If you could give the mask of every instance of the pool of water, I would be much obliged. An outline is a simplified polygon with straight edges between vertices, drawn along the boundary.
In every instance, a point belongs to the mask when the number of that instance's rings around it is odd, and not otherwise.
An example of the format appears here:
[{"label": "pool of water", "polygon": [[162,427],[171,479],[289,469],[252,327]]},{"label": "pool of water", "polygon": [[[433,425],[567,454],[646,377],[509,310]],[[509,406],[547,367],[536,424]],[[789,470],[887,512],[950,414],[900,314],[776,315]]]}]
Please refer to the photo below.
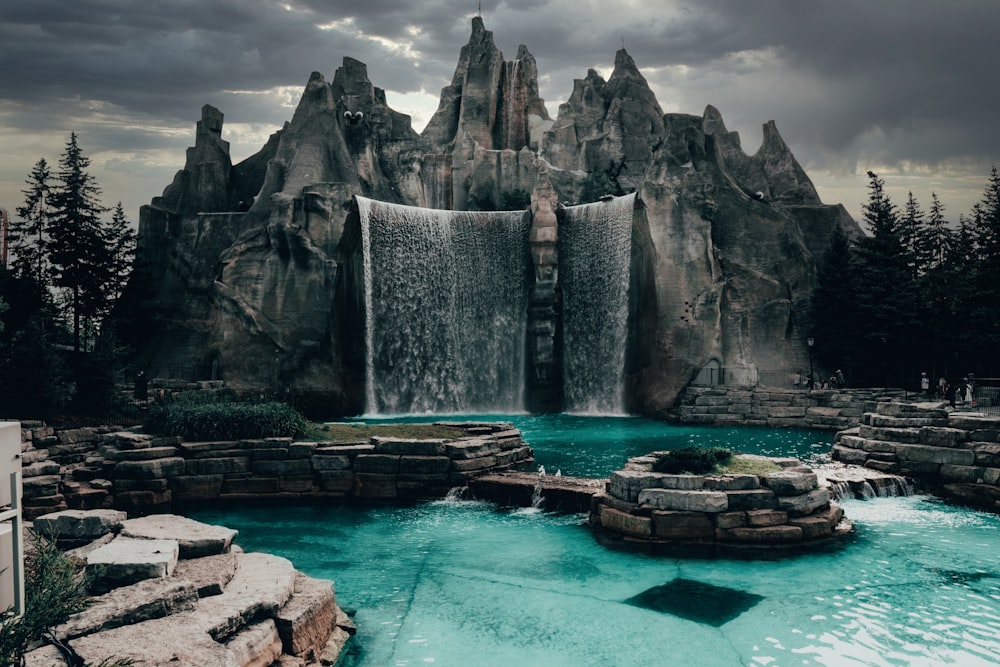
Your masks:
[{"label": "pool of water", "polygon": [[[845,511],[856,524],[857,534],[838,551],[770,561],[665,558],[611,550],[597,543],[580,516],[555,515],[535,510],[503,510],[486,503],[439,501],[406,508],[305,505],[277,507],[211,508],[188,513],[195,519],[237,528],[244,549],[282,554],[307,574],[334,580],[338,603],[357,610],[359,665],[553,666],[614,665],[858,665],[1000,665],[1000,517],[949,505],[925,496],[844,502]],[[600,443],[599,433],[606,425],[617,440],[604,444],[616,461],[666,445],[635,442],[596,419],[554,435],[517,420],[544,465],[560,467],[565,474],[608,474],[580,461],[568,443]],[[690,429],[678,442],[703,444],[727,437],[779,448],[786,437],[797,443],[775,454],[810,452],[814,435],[749,429]]]},{"label": "pool of water", "polygon": [[[537,465],[543,465],[549,475],[559,471],[566,475],[585,477],[605,477],[625,464],[628,458],[653,451],[691,446],[710,447],[726,447],[741,452],[771,456],[794,456],[805,460],[828,453],[833,442],[833,433],[813,430],[786,430],[746,427],[680,426],[638,417],[593,417],[562,414],[544,415],[496,415],[460,416],[453,419],[510,421],[519,429],[534,452]],[[438,421],[452,419],[448,416],[398,418],[407,421]],[[359,419],[368,423],[392,423],[393,418]]]}]

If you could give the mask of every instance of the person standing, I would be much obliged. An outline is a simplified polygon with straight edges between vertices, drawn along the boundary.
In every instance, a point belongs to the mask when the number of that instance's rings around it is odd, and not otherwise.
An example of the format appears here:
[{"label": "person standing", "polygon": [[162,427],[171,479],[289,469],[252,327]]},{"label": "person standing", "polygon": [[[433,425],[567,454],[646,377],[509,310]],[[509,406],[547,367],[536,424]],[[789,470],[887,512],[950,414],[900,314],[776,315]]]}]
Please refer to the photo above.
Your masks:
[{"label": "person standing", "polygon": [[926,372],[921,372],[920,383],[920,390],[927,398],[931,398],[930,387],[930,380]]}]

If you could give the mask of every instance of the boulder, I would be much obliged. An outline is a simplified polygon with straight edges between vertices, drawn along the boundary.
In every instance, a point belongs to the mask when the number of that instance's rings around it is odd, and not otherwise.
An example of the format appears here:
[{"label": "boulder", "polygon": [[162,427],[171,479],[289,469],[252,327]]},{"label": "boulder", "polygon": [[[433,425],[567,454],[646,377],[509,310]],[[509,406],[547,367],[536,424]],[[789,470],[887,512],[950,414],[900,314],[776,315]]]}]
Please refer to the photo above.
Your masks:
[{"label": "boulder", "polygon": [[316,579],[300,573],[295,576],[294,592],[291,598],[280,610],[275,621],[286,654],[297,656],[304,656],[310,654],[318,654],[329,638],[330,634],[336,623],[337,611],[332,582]]},{"label": "boulder", "polygon": [[228,552],[238,531],[224,527],[210,525],[181,516],[168,514],[158,514],[128,520],[123,523],[121,536],[142,539],[174,539],[179,546],[180,557],[185,559]]},{"label": "boulder", "polygon": [[174,571],[173,578],[183,580],[192,583],[196,588],[198,597],[202,598],[221,594],[235,574],[237,567],[237,557],[235,553],[231,552],[182,560],[178,564]]},{"label": "boulder", "polygon": [[55,627],[53,632],[56,637],[64,641],[98,631],[136,623],[194,609],[197,605],[198,593],[191,582],[173,578],[155,578],[116,588],[105,594],[93,598],[85,610],[72,615],[66,622]]},{"label": "boulder", "polygon": [[785,470],[778,472],[768,473],[762,476],[761,480],[764,486],[772,490],[778,496],[790,496],[801,495],[817,488],[818,482],[816,473],[810,472],[797,472]]},{"label": "boulder", "polygon": [[103,593],[117,587],[129,585],[145,579],[170,576],[178,561],[178,544],[176,540],[162,539],[133,539],[120,536],[111,542],[96,549],[87,556],[86,571],[93,576],[91,591],[98,593]]},{"label": "boulder", "polygon": [[639,495],[638,500],[639,504],[659,509],[714,513],[725,512],[730,508],[727,494],[722,492],[706,491],[692,491],[661,489],[644,489]]},{"label": "boulder", "polygon": [[33,521],[34,530],[44,536],[57,539],[62,545],[71,541],[83,543],[90,542],[110,533],[116,533],[120,531],[126,518],[126,512],[109,509],[85,510],[69,509],[36,517]]},{"label": "boulder", "polygon": [[787,512],[791,516],[802,516],[810,514],[814,511],[827,505],[831,500],[829,488],[819,488],[807,493],[795,496],[778,497],[778,508]]}]

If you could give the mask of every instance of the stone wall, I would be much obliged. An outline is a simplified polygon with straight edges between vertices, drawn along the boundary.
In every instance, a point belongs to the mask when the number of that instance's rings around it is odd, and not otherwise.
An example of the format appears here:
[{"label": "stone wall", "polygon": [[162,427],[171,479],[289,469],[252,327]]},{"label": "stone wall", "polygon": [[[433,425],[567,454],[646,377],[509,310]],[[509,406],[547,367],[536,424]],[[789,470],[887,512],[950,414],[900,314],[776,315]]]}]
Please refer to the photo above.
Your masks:
[{"label": "stone wall", "polygon": [[843,430],[859,424],[864,414],[875,410],[878,401],[901,400],[906,395],[903,390],[890,389],[802,390],[766,388],[760,387],[690,386],[681,395],[676,406],[670,415],[671,419],[683,424],[764,426],[775,428],[801,428],[827,430]]},{"label": "stone wall", "polygon": [[692,551],[709,554],[771,552],[814,547],[850,533],[853,528],[838,505],[831,501],[830,489],[819,486],[817,475],[796,459],[770,459],[782,466],[783,470],[767,474],[679,475],[653,472],[655,454],[632,458],[623,470],[612,473],[605,493],[595,495],[590,516],[591,525],[625,541],[658,549]]},{"label": "stone wall", "polygon": [[915,404],[885,402],[877,404],[875,411],[865,413],[859,426],[838,432],[831,454],[835,460],[884,472],[912,477],[941,495],[957,498],[967,503],[1000,512],[1000,417],[949,411],[937,403]]},{"label": "stone wall", "polygon": [[169,511],[175,502],[270,499],[412,500],[443,497],[452,487],[465,485],[471,478],[533,460],[533,454],[518,430],[505,423],[456,422],[467,434],[455,440],[413,440],[383,437],[347,444],[295,441],[290,438],[271,438],[210,442],[183,442],[177,437],[160,437],[108,428],[56,430],[36,422],[22,424],[22,447],[25,515],[27,519],[68,508],[80,509],[115,508],[134,513]]}]

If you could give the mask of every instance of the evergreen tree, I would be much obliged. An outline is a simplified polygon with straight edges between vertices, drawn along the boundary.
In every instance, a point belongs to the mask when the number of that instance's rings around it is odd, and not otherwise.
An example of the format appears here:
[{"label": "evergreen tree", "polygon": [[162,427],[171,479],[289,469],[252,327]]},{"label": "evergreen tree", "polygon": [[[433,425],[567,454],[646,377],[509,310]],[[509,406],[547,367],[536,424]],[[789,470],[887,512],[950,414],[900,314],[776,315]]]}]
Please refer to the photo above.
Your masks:
[{"label": "evergreen tree", "polygon": [[908,196],[900,222],[899,231],[900,241],[904,250],[908,254],[911,274],[915,278],[926,270],[922,264],[918,255],[918,248],[919,240],[923,235],[925,226],[924,214],[912,192],[908,192]]},{"label": "evergreen tree", "polygon": [[911,257],[904,244],[898,210],[884,189],[884,181],[869,170],[869,201],[863,205],[863,217],[872,235],[860,237],[855,241],[854,290],[858,320],[863,331],[859,351],[859,372],[869,385],[905,384],[923,345],[917,312],[918,297],[911,269]]},{"label": "evergreen tree", "polygon": [[847,377],[856,378],[856,351],[860,345],[862,328],[856,320],[856,297],[854,290],[851,243],[843,229],[837,226],[831,235],[830,243],[821,260],[817,272],[817,283],[812,300],[812,321],[811,334],[815,341],[816,356],[821,366],[831,369],[838,368],[845,370]]},{"label": "evergreen tree", "polygon": [[110,253],[100,218],[105,209],[99,203],[100,190],[87,170],[91,163],[78,146],[76,134],[72,133],[59,164],[58,183],[52,190],[50,198],[51,214],[48,227],[50,259],[54,285],[65,289],[69,294],[73,321],[72,325],[74,350],[81,350],[81,332],[87,323],[105,308],[110,260]]},{"label": "evergreen tree", "polygon": [[978,368],[979,374],[992,373],[1000,371],[1000,295],[1000,176],[995,166],[991,172],[988,185],[981,202],[974,207],[971,223],[971,232],[975,245],[974,259],[967,266],[968,286],[965,324],[968,329],[967,350],[970,357],[968,361],[969,366]]},{"label": "evergreen tree", "polygon": [[110,254],[110,262],[109,283],[107,287],[110,307],[121,296],[132,269],[136,244],[136,234],[126,216],[120,200],[113,210],[112,220],[106,230]]},{"label": "evergreen tree", "polygon": [[49,281],[46,257],[47,247],[47,227],[49,222],[50,172],[47,161],[43,157],[34,166],[26,182],[27,188],[21,191],[25,197],[24,203],[16,209],[17,219],[11,221],[10,244],[13,256],[12,269],[18,277],[30,277],[40,285],[47,285]]},{"label": "evergreen tree", "polygon": [[936,193],[932,193],[928,219],[918,235],[914,252],[921,266],[927,271],[940,267],[945,263],[954,242],[954,233],[944,215],[944,207]]}]

